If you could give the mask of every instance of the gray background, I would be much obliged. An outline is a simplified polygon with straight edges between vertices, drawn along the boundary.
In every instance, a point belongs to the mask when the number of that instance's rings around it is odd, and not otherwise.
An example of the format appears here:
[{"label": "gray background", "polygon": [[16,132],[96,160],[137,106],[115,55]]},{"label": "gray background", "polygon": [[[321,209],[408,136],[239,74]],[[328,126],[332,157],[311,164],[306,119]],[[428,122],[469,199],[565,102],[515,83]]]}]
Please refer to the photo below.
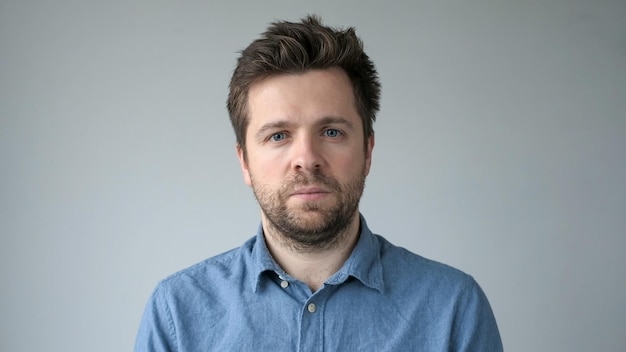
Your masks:
[{"label": "gray background", "polygon": [[255,233],[259,217],[256,203],[241,177],[234,151],[234,140],[225,109],[226,88],[238,52],[275,19],[297,19],[310,12],[321,14],[328,25],[355,25],[379,71],[383,86],[382,108],[376,128],[377,142],[362,208],[372,229],[410,250],[457,267],[473,275],[483,287],[491,301],[507,351],[626,351],[626,50],[626,1],[399,1],[395,2],[275,1],[34,1],[0,0],[0,351],[130,351],[142,311],[158,279],[200,260],[236,246]]}]

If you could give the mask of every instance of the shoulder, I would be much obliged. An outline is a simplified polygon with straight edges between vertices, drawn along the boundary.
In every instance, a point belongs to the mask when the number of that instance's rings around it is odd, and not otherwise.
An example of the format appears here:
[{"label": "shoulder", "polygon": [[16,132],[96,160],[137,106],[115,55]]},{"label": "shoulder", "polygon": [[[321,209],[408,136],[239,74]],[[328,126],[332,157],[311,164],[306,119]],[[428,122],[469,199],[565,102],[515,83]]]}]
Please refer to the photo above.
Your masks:
[{"label": "shoulder", "polygon": [[380,253],[381,261],[385,275],[385,281],[390,281],[397,285],[412,287],[418,285],[422,288],[434,290],[456,291],[460,292],[472,287],[475,283],[473,277],[466,273],[449,265],[430,259],[424,257],[402,247],[397,246],[393,244],[380,235],[375,235],[380,244]]},{"label": "shoulder", "polygon": [[[236,292],[242,292],[243,278],[246,274],[246,264],[249,260],[249,251],[253,242],[252,238],[242,246],[207,259],[175,273],[160,281],[154,290],[145,309],[137,340],[137,346],[152,344],[158,345],[165,350],[174,350],[174,344],[181,339],[191,338],[198,336],[219,322],[228,312],[228,306],[237,297]],[[196,323],[203,320],[203,324]]]},{"label": "shoulder", "polygon": [[476,325],[485,325],[487,330],[497,332],[497,326],[487,298],[479,285],[471,275],[449,265],[423,257],[408,250],[394,245],[382,237],[377,235],[380,245],[381,260],[386,291],[389,295],[403,301],[405,309],[412,304],[419,308],[423,303],[433,320],[450,318],[449,325],[455,324],[456,333],[461,337],[463,329]]},{"label": "shoulder", "polygon": [[246,242],[241,246],[206,259],[172,274],[160,281],[157,286],[156,290],[165,293],[173,294],[199,290],[205,292],[214,290],[226,282],[236,282],[242,280],[234,280],[247,274],[246,265],[249,261],[249,257],[251,249],[254,243],[254,237]]}]

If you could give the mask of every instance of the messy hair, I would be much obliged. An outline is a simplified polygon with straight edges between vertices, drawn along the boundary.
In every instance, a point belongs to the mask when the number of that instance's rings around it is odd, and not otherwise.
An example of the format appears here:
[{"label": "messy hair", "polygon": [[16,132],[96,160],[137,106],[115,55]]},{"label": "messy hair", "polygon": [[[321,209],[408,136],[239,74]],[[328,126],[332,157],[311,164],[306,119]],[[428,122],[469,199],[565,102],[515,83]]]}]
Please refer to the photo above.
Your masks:
[{"label": "messy hair", "polygon": [[262,35],[242,51],[230,82],[227,106],[237,143],[246,154],[246,131],[249,123],[248,114],[248,98],[250,87],[255,83],[263,79],[283,74],[297,74],[312,70],[338,67],[346,73],[352,83],[357,109],[362,121],[365,144],[373,132],[373,124],[379,109],[380,85],[377,72],[373,63],[364,51],[362,41],[356,36],[354,28],[338,29],[322,25],[319,16],[308,15],[299,22],[280,21],[272,23]]}]

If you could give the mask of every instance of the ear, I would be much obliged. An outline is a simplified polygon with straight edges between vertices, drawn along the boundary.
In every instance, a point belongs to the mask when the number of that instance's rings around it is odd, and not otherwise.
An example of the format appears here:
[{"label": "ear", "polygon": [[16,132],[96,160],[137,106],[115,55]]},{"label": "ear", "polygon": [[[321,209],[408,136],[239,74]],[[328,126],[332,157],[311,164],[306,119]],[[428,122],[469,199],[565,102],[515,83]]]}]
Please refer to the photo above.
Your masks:
[{"label": "ear", "polygon": [[243,176],[244,182],[249,186],[253,185],[252,184],[249,170],[245,156],[245,152],[242,147],[238,144],[236,146],[236,150]]},{"label": "ear", "polygon": [[365,156],[365,174],[368,175],[370,170],[372,158],[373,149],[375,144],[375,137],[373,133],[368,137],[367,146],[367,148]]}]

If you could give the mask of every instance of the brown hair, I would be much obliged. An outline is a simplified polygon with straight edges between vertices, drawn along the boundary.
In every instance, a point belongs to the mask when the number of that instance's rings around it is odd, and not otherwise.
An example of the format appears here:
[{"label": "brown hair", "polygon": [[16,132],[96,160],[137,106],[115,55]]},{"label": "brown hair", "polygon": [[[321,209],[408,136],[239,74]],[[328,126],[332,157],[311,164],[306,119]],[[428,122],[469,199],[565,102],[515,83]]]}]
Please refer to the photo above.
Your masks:
[{"label": "brown hair", "polygon": [[358,112],[362,121],[365,143],[373,133],[373,126],[379,106],[380,85],[374,64],[364,52],[361,40],[356,36],[354,28],[337,29],[322,25],[319,17],[309,15],[297,23],[284,21],[272,23],[261,37],[252,42],[247,48],[242,51],[230,82],[227,106],[237,143],[246,155],[246,131],[248,126],[247,109],[248,95],[251,85],[265,78],[282,74],[302,73],[311,70],[338,67],[344,70],[352,83]]}]

